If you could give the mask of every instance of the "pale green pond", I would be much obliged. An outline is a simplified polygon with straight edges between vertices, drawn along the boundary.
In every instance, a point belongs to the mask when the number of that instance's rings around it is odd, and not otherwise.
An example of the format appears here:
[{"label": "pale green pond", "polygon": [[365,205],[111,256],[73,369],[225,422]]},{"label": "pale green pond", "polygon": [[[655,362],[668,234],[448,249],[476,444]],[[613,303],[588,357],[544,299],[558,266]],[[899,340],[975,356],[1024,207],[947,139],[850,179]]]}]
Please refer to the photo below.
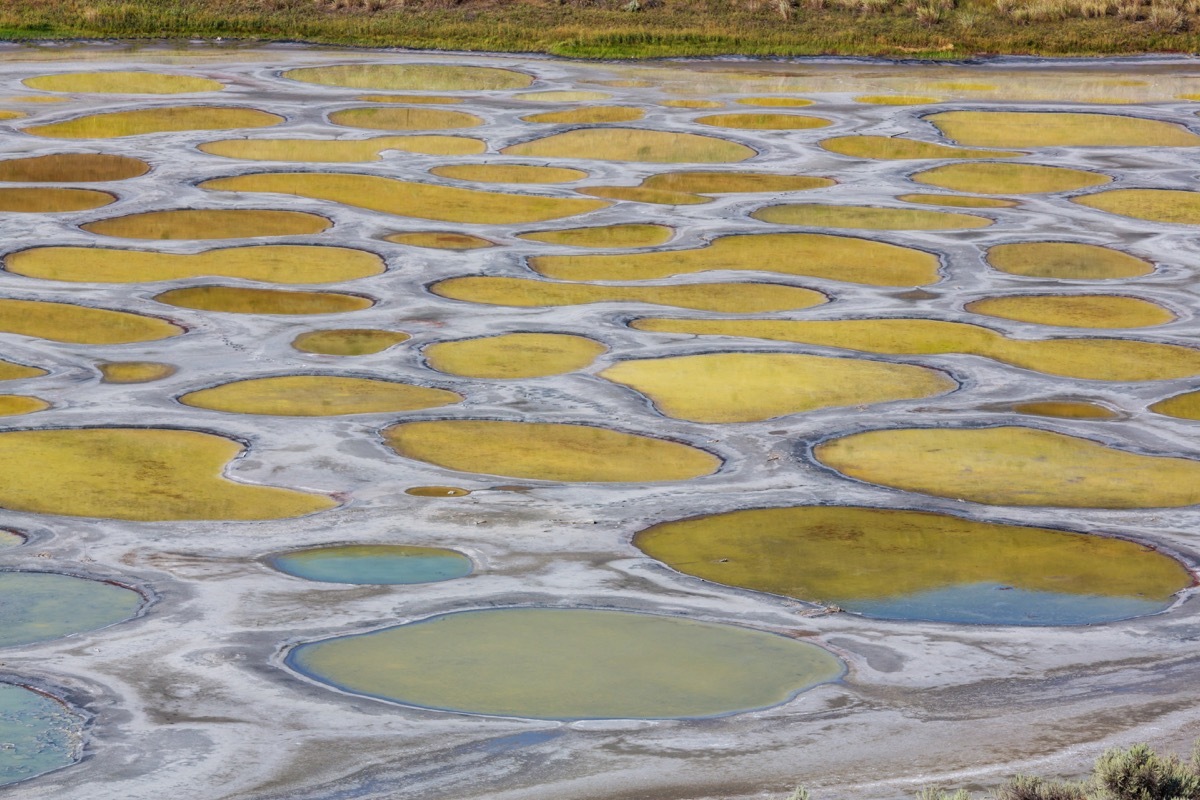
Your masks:
[{"label": "pale green pond", "polygon": [[543,719],[662,719],[712,716],[777,705],[814,686],[838,679],[844,669],[839,659],[815,645],[744,627],[639,613],[574,609],[506,608],[449,614],[369,633],[300,645],[288,653],[287,665],[307,676],[346,691],[412,706],[470,713]]},{"label": "pale green pond", "polygon": [[0,614],[6,622],[0,630],[0,647],[11,647],[45,641],[109,626],[133,617],[145,604],[145,598],[140,593],[120,585],[61,574],[40,572],[0,572]]},{"label": "pale green pond", "polygon": [[82,718],[57,699],[25,687],[9,683],[0,683],[0,783],[0,787],[25,780],[73,764],[78,760],[83,728]]}]

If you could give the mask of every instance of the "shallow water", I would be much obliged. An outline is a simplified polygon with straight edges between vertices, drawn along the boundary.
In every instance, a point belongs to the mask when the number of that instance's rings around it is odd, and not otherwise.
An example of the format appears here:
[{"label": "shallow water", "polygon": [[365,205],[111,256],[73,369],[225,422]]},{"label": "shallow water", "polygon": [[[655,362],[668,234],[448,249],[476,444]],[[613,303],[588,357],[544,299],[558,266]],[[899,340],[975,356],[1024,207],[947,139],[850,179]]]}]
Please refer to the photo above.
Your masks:
[{"label": "shallow water", "polygon": [[171,290],[155,296],[159,302],[180,307],[217,312],[247,314],[304,315],[347,313],[368,308],[373,304],[371,300],[361,296],[331,292],[305,292],[223,286],[204,286]]},{"label": "shallow water", "polygon": [[827,127],[832,124],[831,120],[799,114],[737,113],[700,116],[694,121],[700,124],[725,128],[759,130],[801,130]]},{"label": "shallow water", "polygon": [[0,683],[0,739],[5,745],[0,751],[0,786],[25,780],[75,763],[79,758],[80,743],[83,736],[83,720],[59,700],[37,691],[9,683]]},{"label": "shallow water", "polygon": [[671,417],[709,423],[752,422],[829,407],[858,406],[904,399],[926,398],[954,390],[958,384],[948,376],[927,368],[859,359],[768,353],[717,353],[666,358],[623,361],[599,373],[601,377],[629,387],[649,397],[659,411]]},{"label": "shallow water", "polygon": [[1164,325],[1176,319],[1175,315],[1160,305],[1137,298],[1113,295],[1013,295],[1005,297],[987,298],[969,303],[965,306],[966,310],[983,315],[1044,325],[1085,328],[1131,328]]},{"label": "shallow water", "polygon": [[137,158],[108,154],[78,153],[64,153],[52,155],[7,159],[0,162],[0,181],[15,182],[101,182],[125,180],[143,175],[149,171],[149,164]]},{"label": "shallow water", "polygon": [[960,159],[1016,158],[1024,154],[1017,152],[1009,152],[997,150],[977,150],[897,137],[858,135],[825,139],[820,143],[823,148],[839,154],[859,158],[890,160]]},{"label": "shallow water", "polygon": [[1033,194],[1062,192],[1101,185],[1112,181],[1108,176],[1079,170],[1028,164],[978,162],[946,165],[915,174],[911,179],[919,183],[957,191],[982,194]]},{"label": "shallow water", "polygon": [[428,583],[460,578],[470,574],[473,568],[471,560],[463,554],[448,549],[397,545],[344,545],[301,550],[276,555],[267,559],[270,565],[287,574],[313,581],[352,584],[397,585]]},{"label": "shallow water", "polygon": [[690,284],[666,286],[624,286],[555,282],[528,279],[478,276],[451,279],[431,285],[431,290],[442,297],[482,304],[521,307],[549,307],[614,302],[633,302],[727,313],[748,313],[804,309],[827,302],[826,296],[813,290],[779,284],[761,283]]},{"label": "shallow water", "polygon": [[304,674],[348,691],[410,705],[483,714],[547,719],[649,719],[703,717],[775,705],[812,686],[839,678],[841,661],[817,646],[746,628],[629,612],[511,608],[451,614],[365,634],[302,645],[289,653],[288,665]]},{"label": "shallow water", "polygon": [[458,91],[512,89],[523,88],[532,82],[532,77],[517,71],[494,68],[436,64],[352,64],[293,69],[283,73],[283,78],[308,83],[351,88],[396,91]]},{"label": "shallow water", "polygon": [[106,345],[154,341],[180,335],[185,329],[163,319],[125,312],[70,304],[28,300],[0,299],[0,331],[59,342]]},{"label": "shallow water", "polygon": [[306,417],[410,411],[438,407],[459,402],[463,398],[454,392],[388,381],[329,375],[297,375],[243,380],[184,394],[178,399],[186,405],[231,413]]},{"label": "shallow water", "polygon": [[224,437],[197,431],[147,428],[66,428],[43,430],[9,430],[0,432],[0,506],[14,511],[141,521],[267,519],[299,516],[334,507],[334,501],[322,495],[234,482],[223,475],[227,464],[242,453],[243,445]]},{"label": "shallow water", "polygon": [[420,486],[416,487],[411,487],[405,490],[405,494],[418,497],[441,497],[446,498],[463,497],[472,493],[468,490],[458,487],[442,486]]},{"label": "shallow water", "polygon": [[128,362],[106,362],[98,365],[104,383],[117,384],[135,384],[151,382],[164,379],[174,374],[179,369],[174,365],[156,362],[132,361]]},{"label": "shallow water", "polygon": [[329,201],[395,215],[420,219],[487,224],[504,224],[538,222],[583,214],[609,205],[601,201],[547,196],[508,194],[429,184],[408,182],[376,176],[323,173],[264,173],[206,181],[200,187],[217,191],[283,194]]},{"label": "shallow water", "polygon": [[1113,249],[1090,244],[1057,242],[1023,242],[997,245],[986,252],[986,259],[992,266],[1001,271],[1024,276],[1068,280],[1104,280],[1136,277],[1153,273],[1153,265],[1132,255]]},{"label": "shallow water", "polygon": [[327,218],[304,212],[256,209],[176,209],[109,218],[81,225],[84,230],[101,235],[122,238],[154,240],[189,239],[227,239],[300,235],[318,233],[329,228],[332,223]]},{"label": "shallow water", "polygon": [[[286,284],[330,283],[381,274],[385,268],[382,258],[364,251],[339,247],[262,245],[258,246],[221,248],[194,254],[179,254],[140,250],[127,250],[90,247],[37,247],[12,253],[4,261],[4,268],[11,273],[49,280],[94,283],[127,283],[161,281],[210,276]],[[213,229],[205,227],[201,219],[186,223],[199,238],[215,238]],[[166,233],[187,234],[182,224],[171,223],[159,229]],[[261,231],[251,221],[247,232]],[[233,234],[232,226],[226,226],[225,231]]]},{"label": "shallow water", "polygon": [[940,514],[871,508],[814,506],[747,510],[661,523],[637,534],[633,542],[647,554],[683,572],[715,582],[832,605],[871,616],[893,619],[921,619],[974,624],[1064,625],[1088,624],[1160,612],[1172,603],[1175,594],[1194,583],[1183,564],[1131,541],[1077,533],[979,522]]},{"label": "shallow water", "polygon": [[49,640],[113,625],[134,616],[145,603],[144,597],[134,590],[112,583],[47,572],[0,572],[0,608],[6,623],[0,631],[0,647],[11,647]]},{"label": "shallow water", "polygon": [[392,151],[437,155],[461,155],[483,153],[487,144],[478,139],[460,136],[436,135],[407,135],[369,138],[358,140],[328,139],[234,139],[209,142],[199,145],[199,151],[212,155],[243,160],[315,163],[357,163],[385,160],[385,152]]},{"label": "shallow water", "polygon": [[143,71],[103,71],[91,72],[61,73],[28,78],[22,82],[30,88],[44,91],[77,93],[128,94],[172,94],[220,91],[225,87],[218,81],[186,75],[158,73]]},{"label": "shallow water", "polygon": [[50,404],[41,398],[23,395],[0,395],[0,417],[18,416],[32,413],[50,408]]},{"label": "shallow water", "polygon": [[35,213],[62,213],[94,209],[114,203],[117,198],[110,193],[92,190],[61,188],[42,188],[0,188],[0,212]]},{"label": "shallow water", "polygon": [[974,208],[985,209],[1010,208],[1019,205],[1018,201],[1005,199],[933,194],[906,194],[896,197],[901,201],[926,205],[931,205],[956,208]]},{"label": "shallow water", "polygon": [[686,444],[586,425],[455,419],[397,424],[383,431],[385,443],[401,456],[458,471],[550,481],[593,482],[642,482],[679,481],[711,474],[720,467],[720,459],[708,452]]},{"label": "shallow water", "polygon": [[609,161],[663,163],[729,163],[742,161],[754,155],[754,150],[743,145],[708,135],[623,128],[573,130],[505,148],[502,153],[509,155],[550,158],[593,159]]},{"label": "shallow water", "polygon": [[647,247],[667,243],[672,237],[675,231],[664,225],[642,224],[626,224],[621,225],[575,228],[530,232],[519,234],[519,238],[553,244],[577,247],[598,248],[626,248]]},{"label": "shallow water", "polygon": [[820,462],[851,477],[916,492],[995,505],[1125,508],[1177,507],[1200,503],[1200,461],[1184,458],[1141,454],[1109,447],[1093,440],[1020,426],[977,429],[893,429],[854,434],[820,444],[813,452]]},{"label": "shallow water", "polygon": [[913,286],[935,282],[938,278],[938,259],[928,252],[866,239],[810,233],[778,233],[721,237],[701,249],[668,250],[628,255],[538,256],[530,259],[530,266],[542,275],[562,280],[587,281],[619,281],[656,279],[688,274],[722,270],[770,271],[790,275],[809,276],[877,286]]},{"label": "shallow water", "polygon": [[225,130],[271,127],[284,121],[279,115],[253,109],[219,106],[183,106],[97,114],[80,117],[60,122],[31,126],[24,129],[26,133],[37,136],[70,139],[105,139],[184,131]]},{"label": "shallow water", "polygon": [[586,337],[549,333],[512,333],[495,336],[436,343],[427,347],[423,353],[430,366],[438,371],[465,377],[497,379],[515,379],[541,377],[566,373],[585,368],[608,349],[602,344]]},{"label": "shallow water", "polygon": [[557,184],[574,182],[587,177],[587,173],[579,170],[561,168],[519,165],[462,164],[437,167],[430,170],[431,174],[458,180],[488,183],[534,184]]},{"label": "shallow water", "polygon": [[377,130],[402,131],[423,131],[478,127],[484,121],[477,116],[463,112],[417,106],[412,108],[393,106],[346,109],[329,115],[330,122],[336,125]]},{"label": "shallow water", "polygon": [[409,335],[401,332],[372,329],[330,329],[303,333],[292,340],[292,346],[300,351],[317,354],[339,356],[357,356],[377,353],[409,339]]},{"label": "shallow water", "polygon": [[754,212],[751,216],[762,221],[776,224],[823,228],[847,228],[873,230],[956,230],[986,227],[992,224],[992,220],[974,215],[911,209],[856,206],[829,206],[813,204],[771,206]]},{"label": "shallow water", "polygon": [[1110,213],[1139,219],[1178,224],[1195,225],[1200,224],[1200,192],[1156,189],[1117,189],[1077,198],[1073,198],[1073,202]]},{"label": "shallow water", "polygon": [[984,111],[955,111],[935,114],[927,118],[950,139],[965,145],[991,147],[1055,147],[1064,146],[1189,147],[1200,146],[1200,138],[1180,125],[1128,116],[1087,113]]},{"label": "shallow water", "polygon": [[465,251],[489,248],[497,245],[490,240],[469,234],[434,231],[415,232],[394,234],[383,237],[385,241],[415,247],[439,250],[456,251]]},{"label": "shallow water", "polygon": [[654,332],[746,337],[811,344],[880,354],[923,355],[959,353],[976,355],[1046,374],[1100,381],[1140,381],[1167,380],[1200,375],[1200,350],[1182,346],[1117,338],[1066,338],[1024,339],[1010,338],[988,328],[965,323],[906,318],[820,321],[762,320],[695,320],[648,318],[633,321],[634,329]]},{"label": "shallow water", "polygon": [[1013,410],[1021,414],[1068,419],[1114,419],[1118,416],[1113,410],[1101,405],[1082,401],[1049,400],[1019,403],[1012,406]]},{"label": "shallow water", "polygon": [[630,122],[644,118],[645,112],[636,108],[616,106],[597,106],[584,108],[528,115],[521,117],[522,121],[543,124],[592,124]]}]

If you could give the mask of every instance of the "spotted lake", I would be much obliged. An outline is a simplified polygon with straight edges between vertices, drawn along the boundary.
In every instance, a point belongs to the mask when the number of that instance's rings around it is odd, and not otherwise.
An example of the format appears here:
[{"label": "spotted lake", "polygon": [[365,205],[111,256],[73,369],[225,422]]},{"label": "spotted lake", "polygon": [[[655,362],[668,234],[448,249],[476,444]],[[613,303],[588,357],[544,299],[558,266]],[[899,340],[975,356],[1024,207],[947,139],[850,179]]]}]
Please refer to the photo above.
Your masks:
[{"label": "spotted lake", "polygon": [[1183,59],[911,65],[864,61],[585,63],[545,58],[198,44],[182,48],[83,44],[0,48],[0,579],[11,636],[0,644],[0,782],[19,798],[181,797],[197,800],[503,800],[784,797],[799,783],[819,797],[908,797],[924,784],[991,786],[1014,772],[1075,775],[1105,746],[1145,740],[1180,746],[1200,727],[1195,580],[1200,503],[1200,239],[1200,62]]}]

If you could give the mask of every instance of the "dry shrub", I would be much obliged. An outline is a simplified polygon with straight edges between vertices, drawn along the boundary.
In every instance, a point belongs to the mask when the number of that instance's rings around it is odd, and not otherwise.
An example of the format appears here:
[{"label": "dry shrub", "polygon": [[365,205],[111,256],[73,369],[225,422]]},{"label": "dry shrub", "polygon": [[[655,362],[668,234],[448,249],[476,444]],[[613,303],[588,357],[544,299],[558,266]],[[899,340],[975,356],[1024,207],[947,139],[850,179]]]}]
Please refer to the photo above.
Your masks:
[{"label": "dry shrub", "polygon": [[927,0],[917,5],[915,11],[917,21],[924,26],[932,26],[940,23],[943,19],[945,12],[942,6],[934,0]]},{"label": "dry shrub", "polygon": [[1154,30],[1164,33],[1177,33],[1186,30],[1188,26],[1188,18],[1182,8],[1169,3],[1155,2],[1151,7],[1147,19],[1148,23]]},{"label": "dry shrub", "polygon": [[1133,21],[1141,19],[1142,15],[1142,6],[1140,0],[1120,0],[1117,5],[1116,10],[1116,16],[1122,20]]},{"label": "dry shrub", "polygon": [[1018,775],[999,788],[995,794],[995,800],[1088,800],[1087,787],[1082,784],[1057,781],[1049,781],[1033,776]]}]

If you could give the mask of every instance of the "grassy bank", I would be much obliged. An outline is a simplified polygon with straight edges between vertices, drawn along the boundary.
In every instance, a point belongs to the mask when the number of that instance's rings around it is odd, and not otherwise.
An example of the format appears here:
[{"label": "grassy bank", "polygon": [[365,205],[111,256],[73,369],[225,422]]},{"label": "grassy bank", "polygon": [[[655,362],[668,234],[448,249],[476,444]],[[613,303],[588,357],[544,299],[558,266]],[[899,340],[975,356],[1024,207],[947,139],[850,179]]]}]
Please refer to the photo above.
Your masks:
[{"label": "grassy bank", "polygon": [[541,52],[574,57],[625,58],[735,54],[777,56],[830,54],[962,58],[977,54],[1103,55],[1154,52],[1192,52],[1200,47],[1200,0],[5,0],[0,5],[0,39],[27,40],[86,38],[216,38],[484,51]]}]

